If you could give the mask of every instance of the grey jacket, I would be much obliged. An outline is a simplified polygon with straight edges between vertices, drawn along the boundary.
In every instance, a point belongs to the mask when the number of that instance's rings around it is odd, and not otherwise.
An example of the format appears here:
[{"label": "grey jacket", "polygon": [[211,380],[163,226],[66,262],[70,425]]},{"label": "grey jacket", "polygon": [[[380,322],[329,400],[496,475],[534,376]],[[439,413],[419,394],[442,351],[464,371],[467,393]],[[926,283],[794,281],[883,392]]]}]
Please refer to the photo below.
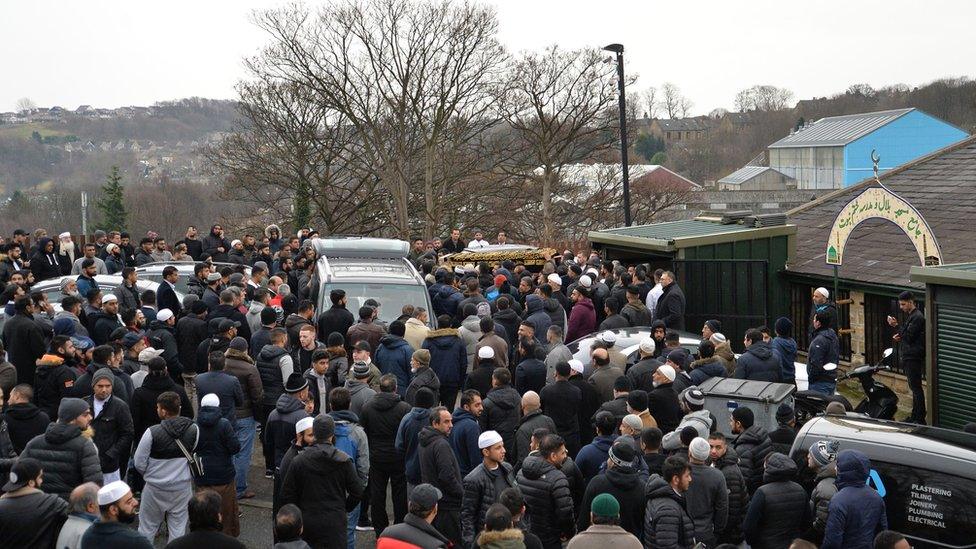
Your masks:
[{"label": "grey jacket", "polygon": [[685,427],[692,426],[698,431],[700,437],[707,439],[710,433],[710,429],[712,425],[712,420],[707,410],[698,410],[690,413],[684,416],[681,422],[675,430],[664,435],[662,442],[662,447],[666,450],[676,450],[681,447],[680,434]]},{"label": "grey jacket", "polygon": [[435,395],[439,395],[440,382],[436,374],[432,368],[428,367],[422,367],[413,374],[413,378],[407,388],[404,400],[414,407],[416,400],[416,395],[420,388],[426,387],[433,391]]},{"label": "grey jacket", "polygon": [[828,511],[830,500],[837,492],[836,481],[837,479],[836,462],[832,462],[818,471],[815,479],[817,483],[812,491],[811,502],[813,521],[813,527],[818,534],[822,536],[825,531],[828,515]]},{"label": "grey jacket", "polygon": [[88,529],[98,518],[96,515],[92,515],[85,513],[73,513],[68,516],[66,521],[62,527],[57,539],[56,545],[57,549],[80,549],[81,545],[81,538]]},{"label": "grey jacket", "polygon": [[376,393],[365,381],[360,381],[353,379],[347,379],[344,386],[350,392],[351,396],[350,409],[356,416],[360,415],[364,406]]},{"label": "grey jacket", "polygon": [[722,532],[725,528],[728,516],[728,490],[723,473],[717,469],[705,465],[691,464],[692,483],[685,495],[688,514],[694,523],[696,541],[704,542],[707,546],[714,546],[716,539],[716,532]]}]

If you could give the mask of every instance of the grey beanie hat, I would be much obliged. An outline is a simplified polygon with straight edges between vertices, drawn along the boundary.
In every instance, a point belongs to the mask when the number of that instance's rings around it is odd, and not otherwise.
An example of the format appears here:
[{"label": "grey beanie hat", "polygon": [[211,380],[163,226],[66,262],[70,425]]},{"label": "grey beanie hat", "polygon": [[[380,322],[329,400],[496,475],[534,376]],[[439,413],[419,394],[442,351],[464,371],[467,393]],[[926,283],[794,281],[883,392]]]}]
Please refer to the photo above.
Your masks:
[{"label": "grey beanie hat", "polygon": [[833,440],[820,440],[813,443],[809,449],[809,453],[815,462],[822,467],[835,460],[839,449],[839,441]]},{"label": "grey beanie hat", "polygon": [[114,385],[115,376],[109,368],[101,368],[96,371],[92,377],[92,387],[102,379],[109,379]]},{"label": "grey beanie hat", "polygon": [[333,418],[326,414],[320,414],[314,418],[312,428],[317,442],[326,442],[335,434],[335,422]]},{"label": "grey beanie hat", "polygon": [[89,410],[89,405],[84,400],[77,398],[63,398],[58,409],[58,421],[62,423],[67,423],[75,419]]}]

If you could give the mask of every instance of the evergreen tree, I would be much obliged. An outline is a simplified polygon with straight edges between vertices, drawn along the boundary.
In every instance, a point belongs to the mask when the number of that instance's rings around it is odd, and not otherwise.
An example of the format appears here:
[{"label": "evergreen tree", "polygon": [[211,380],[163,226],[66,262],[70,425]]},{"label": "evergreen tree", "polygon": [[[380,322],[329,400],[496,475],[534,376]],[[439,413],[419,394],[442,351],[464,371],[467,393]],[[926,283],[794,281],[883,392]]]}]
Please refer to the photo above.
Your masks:
[{"label": "evergreen tree", "polygon": [[107,177],[106,184],[101,187],[102,197],[96,201],[96,205],[102,215],[101,221],[96,228],[107,231],[124,231],[127,221],[127,214],[124,204],[124,190],[121,182],[122,178],[117,165],[113,166],[111,172]]},{"label": "evergreen tree", "polygon": [[307,182],[301,181],[297,186],[295,199],[293,209],[293,221],[296,232],[304,227],[308,227],[310,223],[310,190]]}]

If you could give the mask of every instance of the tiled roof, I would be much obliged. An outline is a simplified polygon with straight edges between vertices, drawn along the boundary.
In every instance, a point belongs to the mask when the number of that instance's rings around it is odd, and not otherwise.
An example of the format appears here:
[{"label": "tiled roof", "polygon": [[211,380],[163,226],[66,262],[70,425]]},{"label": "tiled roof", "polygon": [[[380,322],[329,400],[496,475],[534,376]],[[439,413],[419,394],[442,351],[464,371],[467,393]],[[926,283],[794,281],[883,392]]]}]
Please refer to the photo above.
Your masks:
[{"label": "tiled roof", "polygon": [[657,121],[663,131],[701,131],[709,129],[709,123],[703,118],[681,118],[679,119],[658,119]]},{"label": "tiled roof", "polygon": [[[924,217],[940,245],[944,263],[963,263],[976,261],[976,240],[972,224],[976,216],[976,137],[972,137],[882,175],[880,179],[887,188],[913,205]],[[893,223],[880,219],[872,219],[858,225],[849,238],[844,254],[844,263],[840,268],[840,278],[884,285],[921,287],[920,283],[909,282],[909,268],[918,264],[918,257],[908,238]],[[788,222],[797,226],[796,258],[788,267],[788,271],[821,277],[832,277],[832,267],[825,263],[825,251],[828,234],[839,210],[865,189],[876,184],[872,178],[851,187],[836,191],[790,212]]]},{"label": "tiled roof", "polygon": [[914,110],[914,108],[892,110],[823,118],[791,135],[783,138],[771,144],[769,148],[810,147],[819,146],[841,146],[852,142],[859,138],[872,132]]}]

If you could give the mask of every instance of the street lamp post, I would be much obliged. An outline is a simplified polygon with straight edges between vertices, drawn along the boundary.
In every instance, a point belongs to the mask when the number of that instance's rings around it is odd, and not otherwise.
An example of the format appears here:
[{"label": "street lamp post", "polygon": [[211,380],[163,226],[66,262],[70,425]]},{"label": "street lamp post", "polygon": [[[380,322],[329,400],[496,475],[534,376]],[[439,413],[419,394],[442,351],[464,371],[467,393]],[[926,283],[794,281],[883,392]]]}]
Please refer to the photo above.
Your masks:
[{"label": "street lamp post", "polygon": [[620,130],[622,170],[624,219],[625,226],[631,226],[631,215],[630,200],[628,154],[626,122],[626,107],[624,65],[624,45],[615,43],[604,47],[603,50],[612,52],[616,54],[618,81],[619,124]]}]

